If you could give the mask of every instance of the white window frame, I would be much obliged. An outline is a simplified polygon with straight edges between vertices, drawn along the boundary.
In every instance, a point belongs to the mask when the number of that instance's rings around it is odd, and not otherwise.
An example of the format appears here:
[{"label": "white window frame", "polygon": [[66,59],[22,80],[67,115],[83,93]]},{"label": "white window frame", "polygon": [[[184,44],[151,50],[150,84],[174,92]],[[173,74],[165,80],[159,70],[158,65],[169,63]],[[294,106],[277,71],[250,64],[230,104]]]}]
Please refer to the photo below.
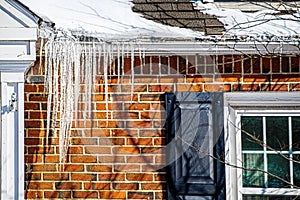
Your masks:
[{"label": "white window frame", "polygon": [[276,115],[287,116],[300,116],[300,92],[295,92],[291,93],[287,92],[263,92],[257,93],[251,92],[253,93],[225,93],[224,98],[224,106],[225,142],[225,151],[226,171],[226,193],[227,199],[238,200],[242,200],[242,196],[245,194],[256,195],[284,195],[288,196],[295,195],[300,195],[300,189],[286,188],[242,188],[242,162],[241,139],[240,122],[241,116],[272,116]]}]

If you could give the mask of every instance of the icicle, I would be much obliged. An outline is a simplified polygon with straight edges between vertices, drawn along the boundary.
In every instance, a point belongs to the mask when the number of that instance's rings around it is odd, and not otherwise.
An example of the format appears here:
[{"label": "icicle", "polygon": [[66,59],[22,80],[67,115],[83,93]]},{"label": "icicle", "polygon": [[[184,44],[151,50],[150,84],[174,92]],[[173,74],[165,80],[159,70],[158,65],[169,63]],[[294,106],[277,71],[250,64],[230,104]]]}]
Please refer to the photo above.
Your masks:
[{"label": "icicle", "polygon": [[42,64],[42,59],[43,53],[42,55],[44,44],[44,39],[42,36],[41,41],[40,48],[39,57],[40,55],[39,63],[39,74],[41,74]]},{"label": "icicle", "polygon": [[98,70],[97,74],[99,74],[100,76],[101,72],[101,65],[102,59],[101,61],[102,53],[102,44],[99,44],[97,49],[98,51]]},{"label": "icicle", "polygon": [[80,61],[80,57],[81,53],[80,46],[81,48],[80,44],[76,44],[74,51],[74,75],[75,77],[74,82],[75,80],[74,87],[74,94],[75,92],[74,102],[75,120],[75,126],[77,125],[78,115],[78,105],[80,94],[80,66],[81,68]]},{"label": "icicle", "polygon": [[134,47],[135,46],[131,45],[131,104],[133,100],[134,90],[134,81],[135,77],[134,66]]},{"label": "icicle", "polygon": [[[45,50],[45,60],[49,60],[49,62],[46,62],[45,69],[46,80],[45,85],[46,86],[45,88],[48,93],[47,106],[47,116],[46,133],[46,145],[48,145],[48,141],[50,132],[51,116],[52,104],[53,90],[53,78],[52,73],[53,75],[52,68],[52,57],[54,52],[53,51],[53,44],[51,40],[50,42],[48,42],[45,48],[48,50],[46,52]],[[49,52],[48,49],[49,47]]]},{"label": "icicle", "polygon": [[97,73],[97,50],[94,40],[93,42],[93,60],[92,71],[93,81],[93,85],[94,87],[96,83]]},{"label": "icicle", "polygon": [[[120,61],[120,45],[121,44],[117,43],[117,82],[118,86],[119,86],[120,82],[120,74],[121,76],[120,69],[121,68]],[[118,87],[119,89],[119,93],[120,92],[120,88],[122,87]]]},{"label": "icicle", "polygon": [[124,64],[125,60],[124,62],[124,57],[125,51],[124,53],[125,49],[125,46],[123,42],[122,47],[122,75],[123,77],[125,73]]},{"label": "icicle", "polygon": [[86,72],[87,76],[85,77],[87,78],[86,81],[87,89],[86,94],[87,92],[87,97],[86,102],[88,111],[88,115],[89,119],[91,116],[91,112],[92,96],[92,85],[93,81],[92,70],[93,61],[91,60],[93,59],[92,46],[90,45],[88,45],[89,49],[88,60]]},{"label": "icicle", "polygon": [[109,46],[107,47],[105,43],[104,46],[104,78],[105,90],[104,88],[105,93],[105,97],[106,109],[106,128],[108,125],[108,62],[109,50],[110,52]]},{"label": "icicle", "polygon": [[89,59],[88,54],[87,45],[84,45],[85,53],[84,68],[83,67],[84,73],[85,86],[84,89],[85,87],[84,96],[84,110],[83,114],[84,126],[86,128],[87,119],[87,115],[88,107],[87,103],[86,103],[88,98],[88,94],[87,90],[88,90],[87,84],[88,72],[87,73],[88,65],[87,67],[88,63],[88,57]]}]

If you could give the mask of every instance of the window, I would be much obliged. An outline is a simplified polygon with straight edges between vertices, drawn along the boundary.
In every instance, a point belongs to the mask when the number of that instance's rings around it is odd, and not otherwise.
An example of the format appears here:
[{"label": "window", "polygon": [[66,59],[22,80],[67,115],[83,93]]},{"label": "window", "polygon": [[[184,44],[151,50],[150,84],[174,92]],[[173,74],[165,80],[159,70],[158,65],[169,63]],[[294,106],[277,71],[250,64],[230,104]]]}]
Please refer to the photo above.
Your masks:
[{"label": "window", "polygon": [[231,199],[260,200],[265,200],[280,199],[284,200],[295,199],[300,199],[300,188],[300,106],[300,97],[299,93],[251,93],[241,94],[226,94],[225,112],[227,128],[225,132],[226,143],[225,147],[226,155],[226,160],[231,166],[227,165],[226,170],[226,178],[227,184],[233,186],[231,190],[227,190],[227,197]]}]

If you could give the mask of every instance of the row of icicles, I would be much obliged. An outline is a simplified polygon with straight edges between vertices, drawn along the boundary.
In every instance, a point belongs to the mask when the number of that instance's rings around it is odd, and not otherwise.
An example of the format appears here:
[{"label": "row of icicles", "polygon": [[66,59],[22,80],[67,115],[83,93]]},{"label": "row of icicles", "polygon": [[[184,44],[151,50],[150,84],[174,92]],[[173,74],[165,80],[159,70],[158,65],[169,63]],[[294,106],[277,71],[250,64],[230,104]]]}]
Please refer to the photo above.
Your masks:
[{"label": "row of icicles", "polygon": [[[117,64],[115,72],[118,79],[119,84],[120,78],[124,73],[124,56],[130,56],[132,59],[136,53],[138,53],[141,59],[145,58],[145,52],[135,43],[114,43],[114,44],[102,42],[77,42],[73,40],[48,40],[44,47],[45,53],[45,89],[48,94],[47,115],[47,131],[46,142],[51,132],[56,135],[59,129],[60,164],[64,164],[66,160],[66,156],[70,142],[73,121],[75,125],[78,118],[78,105],[79,101],[84,102],[83,118],[85,126],[87,119],[91,118],[92,109],[91,107],[93,91],[97,76],[102,76],[104,85],[106,108],[106,120],[108,123],[108,105],[109,101],[108,86],[111,64],[113,60],[117,59]],[[133,96],[134,84],[134,59],[131,60],[131,97]],[[80,90],[84,86],[84,92]],[[103,64],[103,70],[100,69]]]}]

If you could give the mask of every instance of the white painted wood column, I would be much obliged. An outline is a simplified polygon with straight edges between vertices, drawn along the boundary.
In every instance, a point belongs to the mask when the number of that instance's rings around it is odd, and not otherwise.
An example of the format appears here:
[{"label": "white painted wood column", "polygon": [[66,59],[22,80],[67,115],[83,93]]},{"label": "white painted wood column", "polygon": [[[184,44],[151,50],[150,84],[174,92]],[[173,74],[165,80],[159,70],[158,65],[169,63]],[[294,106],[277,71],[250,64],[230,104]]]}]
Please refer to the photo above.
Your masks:
[{"label": "white painted wood column", "polygon": [[24,132],[24,73],[25,69],[29,67],[29,63],[18,64],[19,68],[11,71],[11,64],[4,66],[0,61],[0,79],[1,97],[0,96],[1,103],[1,138],[0,142],[1,156],[1,200],[20,199],[24,199]]}]

